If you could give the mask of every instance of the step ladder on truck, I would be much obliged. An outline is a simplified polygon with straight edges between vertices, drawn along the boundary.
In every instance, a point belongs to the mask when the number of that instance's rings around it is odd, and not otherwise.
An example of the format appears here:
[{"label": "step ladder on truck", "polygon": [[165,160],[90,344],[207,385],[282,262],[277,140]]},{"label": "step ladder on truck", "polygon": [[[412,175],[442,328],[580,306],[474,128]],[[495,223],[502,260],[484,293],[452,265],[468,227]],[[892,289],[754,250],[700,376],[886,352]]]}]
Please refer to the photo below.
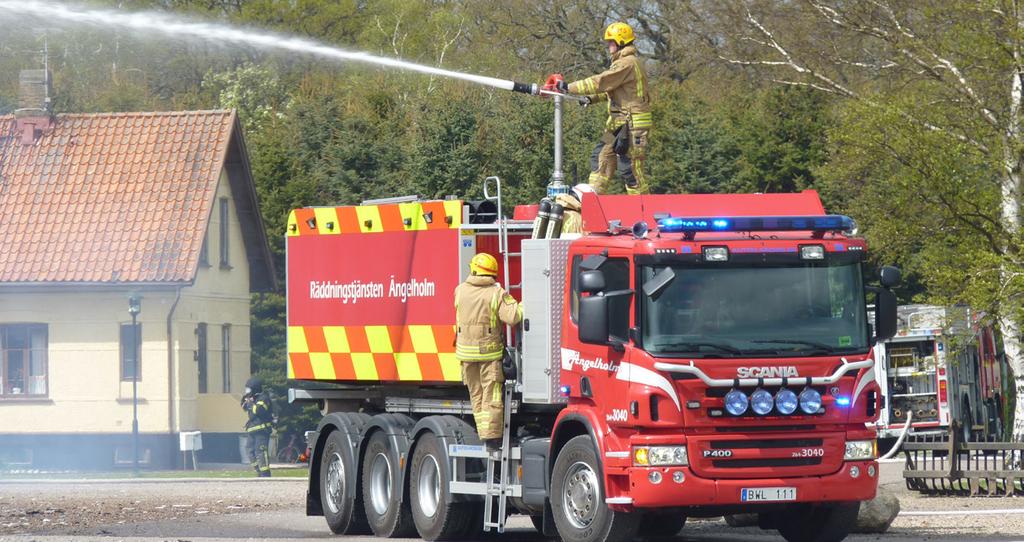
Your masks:
[{"label": "step ladder on truck", "polygon": [[[867,248],[846,217],[825,214],[816,193],[778,194],[614,196],[583,195],[583,224],[588,234],[572,238],[532,239],[531,210],[519,206],[508,220],[499,204],[500,181],[491,179],[482,202],[410,198],[372,201],[360,206],[297,208],[288,219],[288,377],[297,383],[289,398],[317,402],[323,416],[310,440],[311,458],[306,513],[323,516],[334,533],[446,540],[471,537],[485,529],[504,533],[510,514],[525,514],[544,534],[578,542],[631,541],[635,536],[674,535],[689,516],[760,513],[762,527],[778,530],[787,540],[824,542],[843,539],[855,520],[859,501],[873,498],[879,480],[873,426],[881,401],[869,345],[895,333],[895,269],[883,269],[879,286],[868,286],[861,270]],[[522,329],[507,333],[514,372],[504,386],[502,450],[488,454],[478,438],[454,350],[453,290],[467,275],[469,260],[480,251],[498,255],[501,281],[525,305]],[[867,325],[866,291],[876,305],[873,333]]]}]

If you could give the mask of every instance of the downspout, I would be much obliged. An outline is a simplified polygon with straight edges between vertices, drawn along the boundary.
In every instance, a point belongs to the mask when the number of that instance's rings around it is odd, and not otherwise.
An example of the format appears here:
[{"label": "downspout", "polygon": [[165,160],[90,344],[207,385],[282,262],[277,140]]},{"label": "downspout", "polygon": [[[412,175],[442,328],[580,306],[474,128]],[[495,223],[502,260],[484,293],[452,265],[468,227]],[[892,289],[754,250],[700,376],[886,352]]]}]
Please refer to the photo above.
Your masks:
[{"label": "downspout", "polygon": [[[182,286],[178,286],[176,290],[175,300],[169,310],[166,322],[167,352],[168,392],[168,423],[169,431],[173,446],[174,440],[176,418],[175,405],[175,382],[173,332],[173,317],[181,297]],[[174,452],[177,453],[177,447],[174,445]]]}]

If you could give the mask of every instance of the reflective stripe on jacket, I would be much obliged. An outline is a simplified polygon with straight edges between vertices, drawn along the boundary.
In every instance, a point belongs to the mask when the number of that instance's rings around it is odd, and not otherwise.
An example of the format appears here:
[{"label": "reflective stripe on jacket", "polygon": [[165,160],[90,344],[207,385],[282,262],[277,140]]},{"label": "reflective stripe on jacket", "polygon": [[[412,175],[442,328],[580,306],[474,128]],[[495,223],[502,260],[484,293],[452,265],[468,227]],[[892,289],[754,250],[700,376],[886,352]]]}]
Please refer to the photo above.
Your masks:
[{"label": "reflective stripe on jacket", "polygon": [[646,74],[635,47],[630,45],[613,54],[611,67],[604,72],[569,84],[568,89],[570,93],[590,96],[593,102],[608,100],[608,117],[606,128],[611,131],[628,122],[636,129],[650,129],[652,125],[650,98]]},{"label": "reflective stripe on jacket", "polygon": [[503,354],[503,344],[501,324],[514,325],[522,321],[522,307],[516,300],[498,285],[492,276],[471,276],[455,289],[454,299],[456,311],[457,330],[456,345],[456,358],[461,361],[491,361],[501,359]]}]

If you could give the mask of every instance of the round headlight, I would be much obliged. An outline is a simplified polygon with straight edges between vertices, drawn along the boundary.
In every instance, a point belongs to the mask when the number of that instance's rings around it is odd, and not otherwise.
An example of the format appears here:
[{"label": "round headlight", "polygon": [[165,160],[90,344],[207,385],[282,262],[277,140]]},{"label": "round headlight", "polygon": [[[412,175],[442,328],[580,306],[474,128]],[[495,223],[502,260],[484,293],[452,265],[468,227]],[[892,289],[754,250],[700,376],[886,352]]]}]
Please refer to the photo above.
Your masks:
[{"label": "round headlight", "polygon": [[798,404],[798,399],[796,394],[792,391],[786,388],[782,388],[775,396],[775,405],[779,412],[784,415],[789,415],[796,411]]},{"label": "round headlight", "polygon": [[745,413],[749,405],[749,400],[746,394],[736,388],[726,394],[725,399],[725,408],[732,416],[739,416]]},{"label": "round headlight", "polygon": [[807,414],[815,414],[821,409],[821,396],[819,392],[811,388],[806,388],[799,394],[800,409]]},{"label": "round headlight", "polygon": [[754,412],[759,415],[765,415],[771,412],[774,405],[773,397],[768,391],[761,389],[757,389],[751,396],[751,407]]}]

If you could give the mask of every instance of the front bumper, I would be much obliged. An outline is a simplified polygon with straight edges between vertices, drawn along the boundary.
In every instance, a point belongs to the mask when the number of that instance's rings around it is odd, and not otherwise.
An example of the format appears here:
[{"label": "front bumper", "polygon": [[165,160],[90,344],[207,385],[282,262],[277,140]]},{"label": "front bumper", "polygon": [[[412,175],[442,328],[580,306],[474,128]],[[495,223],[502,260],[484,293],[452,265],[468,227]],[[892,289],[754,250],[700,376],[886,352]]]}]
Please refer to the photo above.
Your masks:
[{"label": "front bumper", "polygon": [[[877,461],[853,461],[844,463],[839,471],[830,475],[780,478],[735,479],[713,479],[699,478],[687,467],[628,467],[629,489],[628,494],[609,500],[609,504],[644,508],[663,507],[740,505],[763,504],[742,501],[741,490],[745,488],[764,488],[791,487],[796,489],[796,500],[786,502],[827,502],[862,501],[874,498],[878,486],[879,468]],[[650,481],[649,475],[652,470],[662,471],[662,481],[656,485]],[[673,474],[678,471],[684,472],[684,480],[680,483],[673,481]],[[859,476],[855,478],[850,475],[852,466],[859,467]],[[868,470],[873,470],[874,476],[869,475]]]}]

